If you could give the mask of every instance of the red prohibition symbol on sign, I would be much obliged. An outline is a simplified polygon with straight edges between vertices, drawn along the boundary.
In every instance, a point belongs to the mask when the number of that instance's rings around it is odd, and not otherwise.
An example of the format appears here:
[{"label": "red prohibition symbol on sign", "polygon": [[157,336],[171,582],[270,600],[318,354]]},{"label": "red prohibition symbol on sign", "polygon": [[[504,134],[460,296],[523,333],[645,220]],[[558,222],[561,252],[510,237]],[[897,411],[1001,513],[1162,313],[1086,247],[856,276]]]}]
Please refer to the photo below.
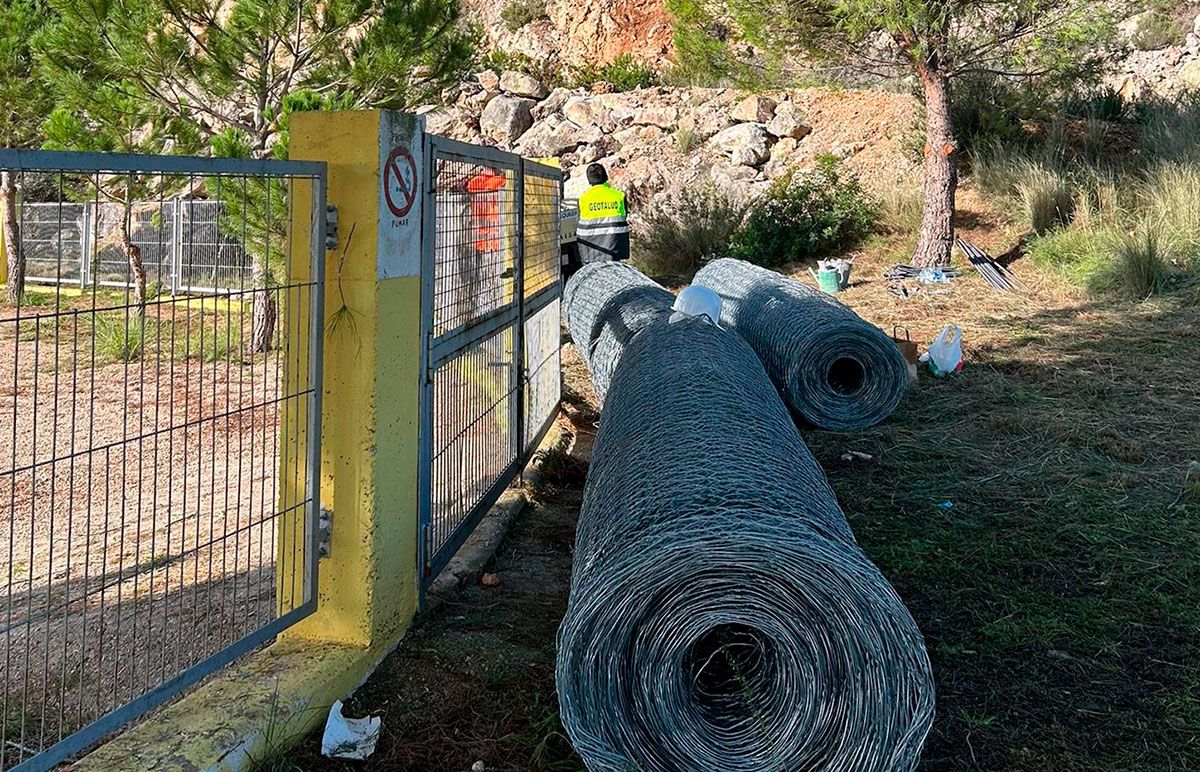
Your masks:
[{"label": "red prohibition symbol on sign", "polygon": [[415,200],[417,191],[417,168],[412,155],[406,148],[398,147],[391,151],[386,161],[384,173],[384,193],[388,209],[397,217],[404,217],[409,213]]}]

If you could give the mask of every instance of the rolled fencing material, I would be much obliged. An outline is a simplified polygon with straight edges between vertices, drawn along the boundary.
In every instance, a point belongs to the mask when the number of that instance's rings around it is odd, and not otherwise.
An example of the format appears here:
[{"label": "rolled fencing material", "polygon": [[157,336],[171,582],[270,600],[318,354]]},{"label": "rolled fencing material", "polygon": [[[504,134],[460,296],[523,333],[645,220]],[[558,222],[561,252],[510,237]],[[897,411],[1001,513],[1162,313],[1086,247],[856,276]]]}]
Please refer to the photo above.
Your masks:
[{"label": "rolled fencing material", "polygon": [[934,715],[934,686],[922,636],[900,598],[858,547],[820,467],[809,452],[754,353],[738,335],[695,319],[652,322],[627,344],[608,388],[578,525],[569,606],[558,634],[557,685],[562,723],[590,770],[907,770],[915,767]]},{"label": "rolled fencing material", "polygon": [[572,276],[563,290],[563,306],[572,340],[588,368],[598,397],[603,402],[612,373],[621,357],[621,353],[635,335],[649,323],[669,316],[675,298],[673,294],[628,264],[617,262],[599,262],[585,265]]},{"label": "rolled fencing material", "polygon": [[853,430],[869,427],[887,418],[902,401],[908,386],[907,364],[895,343],[883,331],[868,323],[832,297],[779,274],[742,261],[727,258],[714,261],[697,272],[694,282],[718,292],[723,299],[721,324],[737,331],[752,346],[792,411],[814,427],[831,430]]}]

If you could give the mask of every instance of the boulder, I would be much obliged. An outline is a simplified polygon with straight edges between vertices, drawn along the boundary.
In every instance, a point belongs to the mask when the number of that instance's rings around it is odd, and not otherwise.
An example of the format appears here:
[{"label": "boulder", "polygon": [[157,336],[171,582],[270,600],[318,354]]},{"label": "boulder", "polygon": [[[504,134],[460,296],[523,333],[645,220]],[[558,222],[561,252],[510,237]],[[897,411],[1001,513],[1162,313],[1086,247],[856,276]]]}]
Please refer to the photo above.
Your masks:
[{"label": "boulder", "polygon": [[480,128],[484,136],[495,142],[507,144],[515,141],[533,125],[532,108],[536,103],[530,99],[505,95],[501,95],[494,98],[488,103],[480,117]]},{"label": "boulder", "polygon": [[722,130],[710,140],[710,145],[732,159],[735,164],[752,167],[757,167],[769,158],[769,136],[764,128],[756,123],[743,123]]},{"label": "boulder", "polygon": [[560,116],[554,115],[547,119],[537,123],[521,136],[516,148],[522,155],[535,158],[557,157],[575,150],[579,145],[598,142],[604,135],[596,126],[582,128]]},{"label": "boulder", "polygon": [[1180,86],[1184,89],[1200,89],[1200,59],[1193,59],[1184,64],[1177,72],[1175,77]]},{"label": "boulder", "polygon": [[678,109],[672,107],[645,107],[634,112],[632,123],[636,125],[655,126],[667,130],[672,130],[676,127],[679,117]]},{"label": "boulder", "polygon": [[609,124],[611,120],[606,109],[600,104],[599,100],[592,97],[575,95],[568,98],[561,108],[562,113],[567,119],[580,126],[594,125],[603,126]]},{"label": "boulder", "polygon": [[776,108],[775,100],[759,95],[753,95],[739,102],[730,113],[731,117],[740,122],[767,123],[772,119]]},{"label": "boulder", "polygon": [[518,96],[541,99],[548,95],[548,91],[545,85],[535,78],[525,73],[514,71],[506,71],[500,76],[499,86],[502,91]]},{"label": "boulder", "polygon": [[500,92],[500,76],[495,72],[491,70],[484,70],[476,75],[476,80],[481,87],[486,91],[491,92]]},{"label": "boulder", "polygon": [[802,121],[800,112],[792,102],[784,102],[777,107],[773,118],[767,123],[766,128],[769,133],[778,138],[784,138],[801,139],[811,133],[812,129]]},{"label": "boulder", "polygon": [[561,87],[557,87],[551,91],[548,97],[536,105],[531,112],[536,120],[541,120],[549,116],[562,110],[567,101],[571,98],[571,93],[568,89]]},{"label": "boulder", "polygon": [[1200,38],[1200,13],[1195,18],[1193,25],[1193,34]]}]

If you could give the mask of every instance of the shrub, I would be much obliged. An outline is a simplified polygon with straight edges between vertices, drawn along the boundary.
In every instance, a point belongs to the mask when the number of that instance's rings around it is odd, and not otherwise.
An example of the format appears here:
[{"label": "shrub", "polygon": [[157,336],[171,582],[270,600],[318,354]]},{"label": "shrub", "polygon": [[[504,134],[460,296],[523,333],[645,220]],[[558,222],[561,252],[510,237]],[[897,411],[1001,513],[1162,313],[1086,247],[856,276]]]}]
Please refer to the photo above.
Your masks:
[{"label": "shrub", "polygon": [[1042,166],[1028,165],[1022,177],[1016,184],[1017,196],[1022,208],[1025,223],[1035,234],[1043,234],[1070,223],[1076,205],[1076,192],[1067,177],[1052,169]]},{"label": "shrub", "polygon": [[909,186],[896,185],[880,195],[879,223],[886,232],[904,234],[914,234],[919,228],[923,213],[924,196],[920,189]]},{"label": "shrub", "polygon": [[748,206],[729,193],[708,184],[684,186],[679,193],[659,200],[642,218],[635,237],[636,261],[647,272],[660,275],[684,275],[694,272],[705,263],[727,253],[732,235],[739,228]]},{"label": "shrub", "polygon": [[792,172],[775,183],[766,196],[751,209],[743,225],[732,237],[731,254],[764,267],[776,267],[790,262],[817,257],[837,248],[850,246],[868,231],[878,214],[876,205],[867,199],[856,177],[842,172],[837,161],[831,157],[819,159],[817,168],[808,172]]},{"label": "shrub", "polygon": [[590,66],[574,70],[572,80],[574,87],[590,87],[597,83],[609,84],[615,91],[622,92],[651,87],[658,84],[658,76],[653,68],[636,60],[626,52],[605,66]]},{"label": "shrub", "polygon": [[501,12],[501,17],[509,30],[514,32],[535,21],[547,18],[546,0],[510,0]]},{"label": "shrub", "polygon": [[1152,11],[1141,17],[1136,28],[1131,37],[1131,42],[1136,49],[1144,51],[1153,51],[1184,43],[1186,35],[1181,25],[1165,11]]},{"label": "shrub", "polygon": [[1093,277],[1089,287],[1093,290],[1115,294],[1132,299],[1143,299],[1161,292],[1167,288],[1171,275],[1162,247],[1163,243],[1156,231],[1151,228],[1144,228],[1139,232],[1125,235],[1112,241],[1111,258]]},{"label": "shrub", "polygon": [[145,322],[137,317],[135,312],[131,311],[127,318],[125,314],[107,315],[97,314],[94,318],[95,351],[103,360],[127,363],[135,361],[141,357],[144,346],[144,334]]},{"label": "shrub", "polygon": [[1115,88],[1103,86],[1083,90],[1068,96],[1063,102],[1063,112],[1070,117],[1100,120],[1110,122],[1123,122],[1130,118],[1130,106]]},{"label": "shrub", "polygon": [[685,155],[690,153],[699,147],[702,143],[699,136],[694,130],[686,128],[680,128],[676,133],[676,139],[678,148],[680,153]]},{"label": "shrub", "polygon": [[1200,253],[1200,165],[1172,163],[1154,169],[1147,178],[1146,205],[1165,235],[1180,249],[1185,259],[1195,262]]}]

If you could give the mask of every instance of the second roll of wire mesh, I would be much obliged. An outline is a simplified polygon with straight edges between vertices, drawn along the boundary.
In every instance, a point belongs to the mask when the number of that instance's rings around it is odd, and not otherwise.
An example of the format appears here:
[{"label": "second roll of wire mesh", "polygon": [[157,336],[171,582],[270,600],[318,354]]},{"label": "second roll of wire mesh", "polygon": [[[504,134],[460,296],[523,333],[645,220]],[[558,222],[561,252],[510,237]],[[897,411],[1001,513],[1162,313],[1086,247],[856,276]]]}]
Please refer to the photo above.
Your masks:
[{"label": "second roll of wire mesh", "polygon": [[739,260],[721,258],[700,269],[693,282],[718,292],[723,299],[721,324],[737,331],[755,350],[792,411],[814,427],[832,430],[853,430],[869,427],[887,418],[903,400],[908,384],[907,365],[894,342],[883,332],[828,295],[775,273]]}]

